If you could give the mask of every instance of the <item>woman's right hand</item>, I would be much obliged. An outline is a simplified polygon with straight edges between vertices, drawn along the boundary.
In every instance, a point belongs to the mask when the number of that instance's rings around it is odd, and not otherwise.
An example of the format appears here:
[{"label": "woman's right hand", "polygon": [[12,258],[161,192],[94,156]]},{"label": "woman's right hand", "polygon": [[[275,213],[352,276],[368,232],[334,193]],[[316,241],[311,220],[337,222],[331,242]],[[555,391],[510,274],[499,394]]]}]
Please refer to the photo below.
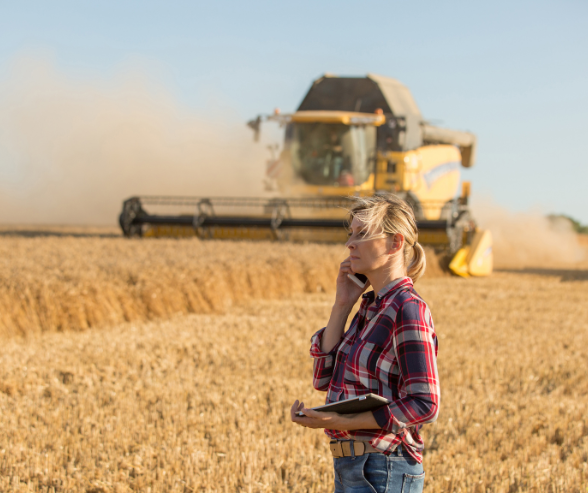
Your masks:
[{"label": "woman's right hand", "polygon": [[354,273],[351,267],[351,262],[349,257],[341,262],[336,284],[337,288],[335,302],[332,309],[330,317],[322,337],[321,344],[321,350],[325,353],[329,353],[339,342],[344,333],[347,320],[354,306],[362,292],[370,285],[368,280],[362,289],[347,276]]},{"label": "woman's right hand", "polygon": [[354,273],[351,268],[351,262],[349,256],[340,264],[340,268],[337,279],[337,287],[335,304],[342,306],[352,306],[356,303],[360,296],[367,288],[370,284],[368,279],[364,288],[361,288],[347,276]]}]

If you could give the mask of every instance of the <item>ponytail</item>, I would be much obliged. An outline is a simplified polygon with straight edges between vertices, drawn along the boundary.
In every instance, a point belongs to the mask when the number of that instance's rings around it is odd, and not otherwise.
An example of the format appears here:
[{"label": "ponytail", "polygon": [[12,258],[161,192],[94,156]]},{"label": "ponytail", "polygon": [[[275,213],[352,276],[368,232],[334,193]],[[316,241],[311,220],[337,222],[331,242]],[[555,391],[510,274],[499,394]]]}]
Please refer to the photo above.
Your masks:
[{"label": "ponytail", "polygon": [[424,274],[426,267],[426,257],[425,252],[422,246],[416,240],[412,247],[413,251],[413,258],[408,267],[407,272],[408,277],[410,277],[414,283]]}]

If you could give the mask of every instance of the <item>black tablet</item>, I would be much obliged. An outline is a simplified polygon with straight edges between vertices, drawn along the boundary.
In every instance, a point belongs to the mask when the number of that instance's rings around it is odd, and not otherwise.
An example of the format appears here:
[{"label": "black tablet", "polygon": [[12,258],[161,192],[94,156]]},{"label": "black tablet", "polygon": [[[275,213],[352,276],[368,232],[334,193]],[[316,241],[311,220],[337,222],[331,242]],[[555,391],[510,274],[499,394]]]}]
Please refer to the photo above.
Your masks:
[{"label": "black tablet", "polygon": [[[312,408],[312,410],[323,412],[335,412],[341,414],[353,414],[372,410],[390,403],[390,401],[378,395],[370,393],[368,394],[349,399]],[[296,416],[306,416],[301,412],[297,412]]]}]

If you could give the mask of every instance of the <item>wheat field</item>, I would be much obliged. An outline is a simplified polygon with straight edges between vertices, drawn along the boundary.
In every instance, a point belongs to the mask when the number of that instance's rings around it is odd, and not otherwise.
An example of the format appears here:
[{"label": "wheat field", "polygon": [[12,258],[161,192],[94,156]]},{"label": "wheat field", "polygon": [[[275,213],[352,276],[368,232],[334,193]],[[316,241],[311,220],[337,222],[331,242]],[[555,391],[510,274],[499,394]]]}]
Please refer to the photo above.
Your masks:
[{"label": "wheat field", "polygon": [[[324,396],[311,388],[312,362],[308,355],[309,336],[326,322],[333,299],[333,279],[344,251],[334,246],[161,240],[131,241],[103,233],[75,236],[71,231],[52,235],[0,235],[0,415],[0,491],[87,492],[332,492],[332,463],[323,432],[295,427],[289,420],[289,407],[297,397],[312,405],[322,404]],[[440,343],[439,361],[442,389],[441,413],[437,422],[425,428],[426,492],[588,492],[588,383],[585,370],[588,354],[588,266],[542,266],[497,271],[491,278],[463,280],[433,273],[416,285],[431,307]]]}]

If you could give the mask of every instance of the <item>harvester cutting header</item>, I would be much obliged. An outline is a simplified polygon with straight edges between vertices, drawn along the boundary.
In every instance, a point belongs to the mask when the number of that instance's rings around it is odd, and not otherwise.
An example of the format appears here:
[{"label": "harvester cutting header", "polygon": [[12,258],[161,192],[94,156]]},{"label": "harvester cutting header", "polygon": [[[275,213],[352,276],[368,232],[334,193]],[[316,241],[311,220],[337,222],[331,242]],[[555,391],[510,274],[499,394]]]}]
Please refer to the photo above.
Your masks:
[{"label": "harvester cutting header", "polygon": [[470,188],[468,181],[460,184],[460,168],[474,166],[477,137],[471,133],[446,129],[428,124],[423,118],[407,87],[393,79],[370,74],[366,77],[337,77],[326,75],[316,80],[295,113],[262,115],[248,123],[257,140],[263,121],[276,121],[285,127],[285,140],[281,155],[268,163],[266,184],[277,196],[269,198],[167,197],[132,197],[124,202],[120,223],[125,236],[181,236],[196,235],[203,238],[236,239],[273,239],[295,241],[345,241],[345,216],[352,197],[373,195],[379,192],[391,192],[405,199],[413,208],[418,221],[420,243],[448,253],[451,257],[450,270],[459,275],[488,275],[492,269],[491,233],[478,229],[468,207]]}]

